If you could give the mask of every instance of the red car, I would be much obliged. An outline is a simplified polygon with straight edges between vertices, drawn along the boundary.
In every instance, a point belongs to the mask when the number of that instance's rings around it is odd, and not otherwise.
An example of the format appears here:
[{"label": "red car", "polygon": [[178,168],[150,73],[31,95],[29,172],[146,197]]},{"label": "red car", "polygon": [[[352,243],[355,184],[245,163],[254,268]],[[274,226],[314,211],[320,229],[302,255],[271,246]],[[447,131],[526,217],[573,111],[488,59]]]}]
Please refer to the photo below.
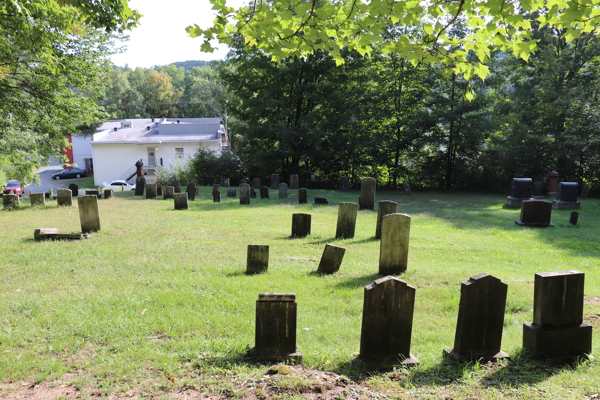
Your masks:
[{"label": "red car", "polygon": [[3,188],[3,193],[6,194],[13,194],[21,196],[23,195],[24,190],[21,188],[20,181],[16,180],[9,180]]}]

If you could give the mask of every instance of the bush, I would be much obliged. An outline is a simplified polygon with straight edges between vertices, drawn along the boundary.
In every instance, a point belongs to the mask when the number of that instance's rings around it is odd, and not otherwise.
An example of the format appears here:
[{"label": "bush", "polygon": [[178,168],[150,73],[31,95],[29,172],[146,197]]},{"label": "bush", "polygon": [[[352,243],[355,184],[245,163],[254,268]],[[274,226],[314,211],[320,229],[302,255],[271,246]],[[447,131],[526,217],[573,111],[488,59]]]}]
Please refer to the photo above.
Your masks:
[{"label": "bush", "polygon": [[171,161],[168,167],[158,166],[156,172],[157,179],[156,183],[162,186],[170,186],[174,179],[179,179],[182,184],[186,185],[190,182],[195,180],[195,176],[192,163],[190,159],[180,160],[178,159],[174,165]]},{"label": "bush", "polygon": [[191,162],[193,171],[195,175],[199,179],[204,176],[214,176],[217,182],[224,178],[229,178],[231,183],[234,184],[243,178],[247,178],[247,170],[245,165],[239,157],[230,150],[225,150],[218,156],[212,151],[203,147],[199,147]]}]

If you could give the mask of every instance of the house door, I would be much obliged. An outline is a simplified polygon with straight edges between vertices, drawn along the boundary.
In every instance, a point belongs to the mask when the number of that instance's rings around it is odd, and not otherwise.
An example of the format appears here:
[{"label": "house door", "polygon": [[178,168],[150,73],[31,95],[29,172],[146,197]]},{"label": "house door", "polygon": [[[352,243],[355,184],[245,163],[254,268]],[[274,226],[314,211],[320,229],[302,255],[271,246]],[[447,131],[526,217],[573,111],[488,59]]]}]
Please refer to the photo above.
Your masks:
[{"label": "house door", "polygon": [[153,147],[149,147],[148,150],[148,165],[149,165],[153,166],[156,165],[155,158],[155,148]]},{"label": "house door", "polygon": [[84,160],[85,164],[85,171],[89,171],[93,173],[93,159],[89,158],[85,158]]}]

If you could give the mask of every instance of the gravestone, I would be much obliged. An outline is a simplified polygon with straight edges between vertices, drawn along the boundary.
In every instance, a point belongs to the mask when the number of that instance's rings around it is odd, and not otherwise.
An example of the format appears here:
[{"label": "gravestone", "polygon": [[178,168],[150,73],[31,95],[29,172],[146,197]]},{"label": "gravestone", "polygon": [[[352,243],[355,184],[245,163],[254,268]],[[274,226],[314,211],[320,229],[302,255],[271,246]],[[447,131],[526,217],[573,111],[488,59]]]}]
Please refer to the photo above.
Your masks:
[{"label": "gravestone", "polygon": [[249,182],[245,179],[241,179],[239,182],[239,184],[246,184]]},{"label": "gravestone", "polygon": [[203,186],[213,186],[215,183],[215,177],[213,176],[204,176],[203,179]]},{"label": "gravestone", "polygon": [[292,231],[291,236],[294,238],[301,238],[310,235],[311,231],[311,214],[306,214],[298,213],[292,215]]},{"label": "gravestone", "polygon": [[395,213],[386,215],[382,219],[382,223],[380,247],[379,272],[380,275],[398,274],[406,271],[408,258],[410,229],[411,218],[408,214]]},{"label": "gravestone", "polygon": [[173,181],[172,179],[173,194],[181,192],[180,181],[179,179],[174,179]]},{"label": "gravestone", "polygon": [[327,205],[328,203],[328,202],[327,198],[321,197],[315,197],[315,199],[314,204],[319,205]]},{"label": "gravestone", "polygon": [[556,200],[553,201],[553,208],[560,209],[580,209],[580,204],[577,200],[578,191],[579,185],[577,182],[562,182],[558,183],[556,196]]},{"label": "gravestone", "polygon": [[382,200],[384,201],[379,201],[378,212],[376,226],[376,231],[375,235],[376,239],[380,239],[381,235],[381,230],[382,218],[387,215],[396,213],[397,203],[392,201]]},{"label": "gravestone", "polygon": [[146,183],[146,181],[144,177],[137,177],[136,179],[135,196],[143,196]]},{"label": "gravestone", "polygon": [[173,186],[168,186],[164,187],[164,194],[163,198],[166,199],[170,199],[174,198],[174,194],[175,194]]},{"label": "gravestone", "polygon": [[229,178],[221,178],[221,183],[219,184],[223,187],[229,187],[230,185],[229,181],[230,182]]},{"label": "gravestone", "polygon": [[112,189],[104,189],[103,193],[104,195],[104,199],[108,199],[112,197],[113,191]]},{"label": "gravestone", "polygon": [[408,366],[418,364],[418,361],[410,352],[415,296],[415,288],[392,276],[387,276],[376,280],[373,284],[365,286],[362,324],[360,344],[360,354],[357,360],[369,368],[391,368],[404,365]]},{"label": "gravestone", "polygon": [[271,177],[271,188],[274,189],[278,189],[279,187],[280,182],[279,181],[279,174],[272,174]]},{"label": "gravestone", "polygon": [[3,197],[3,208],[6,210],[10,210],[18,207],[20,203],[20,200],[18,195],[12,194],[4,194]]},{"label": "gravestone", "polygon": [[187,184],[186,190],[188,197],[189,200],[194,201],[196,196],[197,192],[196,184],[193,182],[191,182]]},{"label": "gravestone", "polygon": [[292,189],[298,189],[299,187],[299,178],[297,174],[291,174],[290,177],[290,183],[289,187]]},{"label": "gravestone", "polygon": [[237,197],[237,193],[236,189],[229,189],[227,192],[227,197]]},{"label": "gravestone", "polygon": [[269,188],[266,186],[262,186],[260,190],[260,198],[263,199],[269,199]]},{"label": "gravestone", "polygon": [[494,361],[498,358],[504,358],[509,356],[501,350],[501,343],[507,294],[507,285],[491,275],[482,273],[471,277],[468,281],[461,283],[461,293],[454,344],[454,348],[444,350],[444,356],[457,359]]},{"label": "gravestone", "polygon": [[552,226],[551,222],[552,202],[540,200],[524,200],[521,205],[520,220],[514,222],[520,226],[543,227],[547,227]]},{"label": "gravestone", "polygon": [[341,176],[339,180],[339,190],[342,191],[348,191],[349,187],[349,183],[348,178],[347,176]]},{"label": "gravestone", "polygon": [[341,238],[353,238],[355,233],[356,221],[358,206],[356,203],[346,202],[340,202],[338,208],[338,212],[336,232],[336,239]]},{"label": "gravestone", "polygon": [[240,204],[251,204],[250,190],[250,186],[246,183],[242,183],[239,187],[240,193],[240,199],[239,197]]},{"label": "gravestone", "polygon": [[319,272],[332,274],[338,271],[341,265],[345,252],[345,248],[329,244],[326,244],[325,248],[318,267]]},{"label": "gravestone", "polygon": [[278,198],[283,199],[284,199],[288,198],[288,188],[287,184],[283,183],[279,184],[279,194]]},{"label": "gravestone", "polygon": [[254,188],[255,187],[250,187],[250,197],[252,198],[256,198],[257,194]]},{"label": "gravestone", "polygon": [[44,193],[30,193],[30,204],[32,207],[35,206],[44,206],[45,204],[45,197]]},{"label": "gravestone", "polygon": [[[216,184],[214,184],[212,188],[212,194],[213,202],[215,202],[219,203],[220,201],[220,185]],[[234,188],[233,191],[233,196],[230,196],[231,197],[236,197],[235,190]],[[229,191],[228,190],[228,195],[229,195]]]},{"label": "gravestone", "polygon": [[72,197],[76,197],[78,196],[78,192],[79,190],[78,185],[77,185],[73,183],[71,184],[70,184],[68,188],[70,189],[72,193]]},{"label": "gravestone", "polygon": [[511,195],[507,197],[506,207],[511,208],[520,208],[523,200],[530,200],[533,193],[533,182],[531,178],[513,178],[511,182]]},{"label": "gravestone", "polygon": [[583,322],[584,292],[584,273],[577,270],[535,273],[533,322],[525,322],[523,328],[523,348],[533,356],[556,357],[583,357],[592,352],[592,326]]},{"label": "gravestone", "polygon": [[[71,190],[62,188],[61,189],[57,189],[57,205],[60,206],[72,206],[72,195]],[[93,195],[95,194],[97,197],[97,193],[89,193]],[[87,195],[87,190],[86,193]]]},{"label": "gravestone", "polygon": [[262,186],[260,178],[254,178],[253,181],[253,187],[256,189],[260,189],[261,185]]},{"label": "gravestone", "polygon": [[146,199],[156,199],[157,195],[157,185],[155,184],[148,184],[146,187]]},{"label": "gravestone", "polygon": [[174,209],[177,210],[187,210],[188,208],[188,194],[186,193],[175,193],[174,196]]},{"label": "gravestone", "polygon": [[84,195],[77,198],[80,219],[81,229],[81,233],[88,233],[100,230],[100,222],[98,204],[98,200],[97,196],[93,195]]},{"label": "gravestone", "polygon": [[371,177],[366,177],[361,180],[361,184],[359,202],[359,209],[361,210],[366,209],[370,210],[374,210],[375,199],[376,191],[376,180]]},{"label": "gravestone", "polygon": [[296,328],[297,314],[296,295],[292,293],[260,293],[256,304],[255,347],[249,350],[246,354],[249,357],[258,359],[278,361],[291,359],[297,361],[301,360],[302,354],[296,350]]},{"label": "gravestone", "polygon": [[586,199],[588,197],[589,193],[589,187],[587,186],[583,186],[581,194],[581,198],[584,199]]},{"label": "gravestone", "polygon": [[268,267],[269,251],[269,245],[257,245],[249,244],[247,250],[247,265],[246,274],[255,274],[267,271]]},{"label": "gravestone", "polygon": [[86,189],[85,191],[85,195],[93,195],[97,196],[98,199],[102,198],[101,197],[100,191],[96,189]]},{"label": "gravestone", "polygon": [[307,189],[305,188],[300,188],[299,191],[299,204],[307,204]]},{"label": "gravestone", "polygon": [[559,174],[555,171],[551,171],[548,175],[548,194],[550,197],[554,197],[556,195],[559,178]]},{"label": "gravestone", "polygon": [[532,198],[541,198],[543,197],[542,188],[542,182],[540,181],[536,181],[533,184]]},{"label": "gravestone", "polygon": [[570,217],[569,223],[573,225],[577,225],[577,224],[579,213],[574,211],[575,212],[571,212]]},{"label": "gravestone", "polygon": [[157,185],[156,188],[156,194],[157,198],[158,196],[162,196],[163,194],[163,187],[161,185]]},{"label": "gravestone", "polygon": [[404,184],[404,194],[407,195],[411,195],[412,193],[412,189],[410,184],[406,184],[405,186]]}]

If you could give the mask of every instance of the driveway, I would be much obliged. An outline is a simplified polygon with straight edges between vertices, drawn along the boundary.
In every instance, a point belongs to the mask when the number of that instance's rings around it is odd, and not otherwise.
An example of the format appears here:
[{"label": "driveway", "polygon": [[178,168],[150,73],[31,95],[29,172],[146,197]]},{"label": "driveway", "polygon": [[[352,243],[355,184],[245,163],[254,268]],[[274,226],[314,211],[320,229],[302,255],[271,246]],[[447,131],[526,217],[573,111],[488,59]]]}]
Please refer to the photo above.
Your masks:
[{"label": "driveway", "polygon": [[40,185],[35,185],[31,184],[25,187],[25,195],[28,196],[31,192],[35,193],[46,192],[50,189],[64,188],[68,188],[69,184],[74,183],[80,186],[79,182],[86,178],[71,179],[52,180],[51,175],[64,169],[61,165],[48,166],[40,168],[37,173],[40,177]]}]

